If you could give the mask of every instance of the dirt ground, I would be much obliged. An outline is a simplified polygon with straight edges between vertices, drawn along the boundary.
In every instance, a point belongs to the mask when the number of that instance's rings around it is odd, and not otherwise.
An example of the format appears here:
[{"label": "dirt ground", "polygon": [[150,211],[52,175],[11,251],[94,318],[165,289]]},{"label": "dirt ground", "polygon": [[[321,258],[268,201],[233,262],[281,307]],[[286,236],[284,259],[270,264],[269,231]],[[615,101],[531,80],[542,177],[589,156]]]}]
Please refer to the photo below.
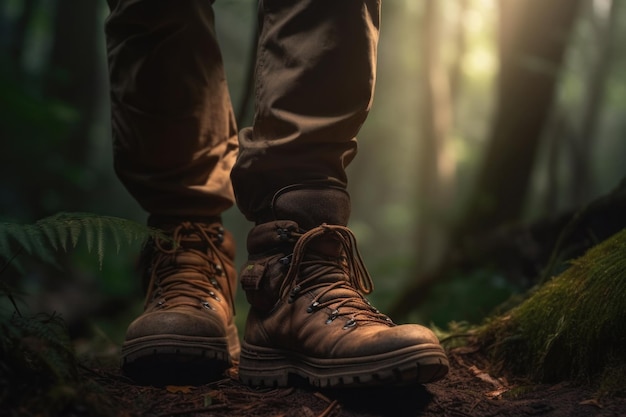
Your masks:
[{"label": "dirt ground", "polygon": [[[342,390],[316,390],[295,381],[293,387],[280,389],[253,389],[238,383],[235,367],[222,380],[202,386],[170,386],[159,388],[135,385],[125,378],[114,365],[84,366],[83,371],[87,377],[102,388],[99,401],[102,405],[100,413],[125,417],[152,416],[175,416],[198,417],[202,416],[289,417],[381,417],[436,416],[440,417],[483,416],[556,416],[593,417],[626,416],[626,398],[597,399],[591,389],[571,383],[538,386],[519,381],[513,382],[490,376],[486,371],[486,363],[480,355],[468,348],[458,348],[449,352],[451,367],[449,375],[442,381],[424,386],[417,385],[401,387]],[[90,415],[89,409],[78,413]]]}]

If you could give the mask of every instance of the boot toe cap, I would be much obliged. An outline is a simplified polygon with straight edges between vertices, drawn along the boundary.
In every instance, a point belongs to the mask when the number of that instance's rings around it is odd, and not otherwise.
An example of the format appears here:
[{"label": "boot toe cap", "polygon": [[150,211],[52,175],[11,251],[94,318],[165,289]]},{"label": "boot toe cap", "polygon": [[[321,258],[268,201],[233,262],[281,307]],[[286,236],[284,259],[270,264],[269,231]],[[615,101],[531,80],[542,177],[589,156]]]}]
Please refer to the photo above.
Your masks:
[{"label": "boot toe cap", "polygon": [[383,354],[414,348],[426,348],[430,347],[439,348],[439,341],[435,334],[429,329],[423,326],[415,324],[407,324],[382,329],[378,326],[369,326],[357,327],[346,332],[354,331],[362,333],[359,336],[346,334],[346,336],[337,341],[333,349],[333,354],[342,357],[351,356],[356,357]]},{"label": "boot toe cap", "polygon": [[130,324],[126,334],[126,340],[136,339],[141,337],[168,334],[172,334],[184,336],[215,337],[222,337],[226,335],[225,326],[217,317],[208,316],[203,317],[199,315],[185,312],[169,311],[155,312],[142,315]]}]

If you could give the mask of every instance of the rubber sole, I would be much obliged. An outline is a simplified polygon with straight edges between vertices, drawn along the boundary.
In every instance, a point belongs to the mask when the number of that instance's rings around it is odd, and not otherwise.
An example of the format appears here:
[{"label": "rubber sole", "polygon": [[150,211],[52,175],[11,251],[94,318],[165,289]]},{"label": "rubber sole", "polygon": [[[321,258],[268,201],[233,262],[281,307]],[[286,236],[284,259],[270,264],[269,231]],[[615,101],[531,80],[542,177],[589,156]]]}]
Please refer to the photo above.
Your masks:
[{"label": "rubber sole", "polygon": [[438,344],[422,344],[383,354],[352,358],[334,359],[325,359],[313,358],[288,351],[255,346],[244,341],[242,345],[239,369],[239,377],[242,382],[252,386],[283,387],[289,385],[292,377],[300,377],[306,379],[310,385],[321,388],[341,388],[392,385],[402,385],[416,383],[424,384],[442,379],[448,373],[449,363],[444,351]]},{"label": "rubber sole", "polygon": [[175,335],[163,335],[147,336],[127,341],[122,346],[121,366],[124,374],[139,383],[148,384],[157,386],[168,385],[196,385],[212,381],[223,377],[224,371],[231,366],[226,338],[222,337],[211,338]]}]

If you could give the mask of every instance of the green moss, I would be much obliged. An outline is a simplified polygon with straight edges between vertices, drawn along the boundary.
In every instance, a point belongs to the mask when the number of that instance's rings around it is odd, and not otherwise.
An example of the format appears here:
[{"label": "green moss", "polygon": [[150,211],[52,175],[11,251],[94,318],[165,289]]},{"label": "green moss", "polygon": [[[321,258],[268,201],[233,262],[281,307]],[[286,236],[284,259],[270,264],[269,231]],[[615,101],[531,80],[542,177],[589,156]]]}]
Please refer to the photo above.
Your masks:
[{"label": "green moss", "polygon": [[583,257],[571,262],[570,268],[540,287],[525,301],[505,314],[486,323],[479,331],[479,340],[490,352],[493,361],[501,370],[543,381],[571,379],[583,382],[598,383],[608,392],[616,392],[622,388],[609,381],[623,382],[625,376],[626,350],[626,229],[591,249]]}]

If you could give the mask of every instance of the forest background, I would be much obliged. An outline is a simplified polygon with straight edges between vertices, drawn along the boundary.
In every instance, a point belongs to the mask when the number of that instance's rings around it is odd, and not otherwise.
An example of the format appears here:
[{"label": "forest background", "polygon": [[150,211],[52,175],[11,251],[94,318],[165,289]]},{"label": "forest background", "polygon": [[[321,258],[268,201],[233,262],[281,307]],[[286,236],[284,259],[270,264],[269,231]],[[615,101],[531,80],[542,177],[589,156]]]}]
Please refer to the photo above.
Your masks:
[{"label": "forest background", "polygon": [[[415,289],[445,262],[467,236],[483,236],[510,225],[528,225],[557,218],[613,190],[626,175],[626,90],[625,55],[618,46],[626,42],[626,8],[623,0],[388,0],[383,3],[376,94],[371,113],[359,136],[359,155],[349,169],[353,212],[350,224],[377,289],[370,299],[382,310],[397,312],[396,321],[416,321],[443,327],[454,321],[477,323],[510,296],[529,289],[539,272],[509,273],[488,260],[470,272],[455,269],[413,298]],[[145,215],[117,180],[113,172],[104,23],[108,12],[105,2],[78,0],[1,0],[0,11],[0,222],[30,223],[59,212],[88,212],[145,222]],[[119,255],[110,244],[101,263],[83,244],[60,258],[61,269],[22,255],[6,268],[7,259],[2,259],[2,279],[18,290],[30,311],[58,312],[67,322],[74,336],[97,334],[116,344],[121,343],[127,323],[142,310],[141,290],[134,268],[140,244],[122,248]],[[251,124],[250,69],[254,54],[256,2],[252,0],[219,0],[214,3],[217,28],[240,129]],[[251,226],[234,207],[224,215],[225,225],[234,232],[238,243],[238,265],[245,260],[245,235]],[[238,323],[242,326],[247,307],[243,295],[238,295]],[[4,313],[14,308],[3,298]]]}]

